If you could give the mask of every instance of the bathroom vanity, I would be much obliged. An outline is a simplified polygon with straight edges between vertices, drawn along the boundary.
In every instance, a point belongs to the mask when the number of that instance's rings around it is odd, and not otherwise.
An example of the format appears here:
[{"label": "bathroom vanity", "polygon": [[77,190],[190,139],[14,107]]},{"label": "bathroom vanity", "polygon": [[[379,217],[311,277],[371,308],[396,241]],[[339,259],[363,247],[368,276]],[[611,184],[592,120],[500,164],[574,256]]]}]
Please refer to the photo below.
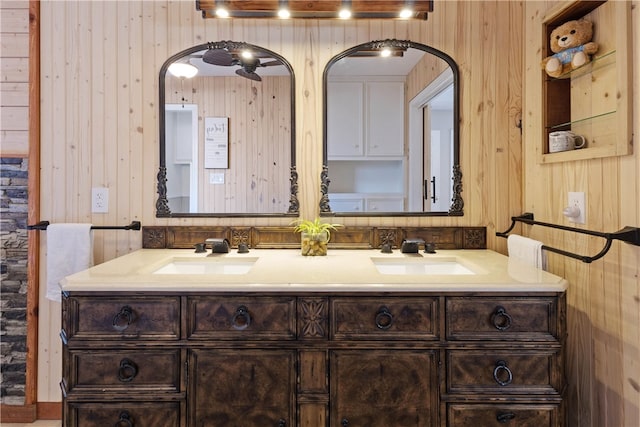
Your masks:
[{"label": "bathroom vanity", "polygon": [[383,254],[378,250],[330,250],[327,257],[302,257],[299,250],[252,250],[246,254],[193,254],[193,250],[143,249],[66,278],[63,284],[63,426],[275,426],[335,427],[484,426],[553,427],[565,425],[563,398],[565,393],[564,350],[566,334],[566,281],[549,273],[511,261],[506,257],[488,250],[439,250],[437,254]]}]

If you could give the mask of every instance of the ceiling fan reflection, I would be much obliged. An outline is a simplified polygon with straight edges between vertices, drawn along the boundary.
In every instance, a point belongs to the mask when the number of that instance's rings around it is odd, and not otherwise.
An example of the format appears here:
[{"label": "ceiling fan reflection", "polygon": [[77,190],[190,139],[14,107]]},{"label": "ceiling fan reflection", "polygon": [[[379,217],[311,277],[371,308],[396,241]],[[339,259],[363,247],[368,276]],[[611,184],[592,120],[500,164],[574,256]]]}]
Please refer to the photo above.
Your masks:
[{"label": "ceiling fan reflection", "polygon": [[225,49],[210,49],[203,53],[202,58],[203,62],[219,66],[241,66],[234,72],[238,75],[255,81],[262,81],[261,77],[256,72],[257,67],[264,67],[284,65],[279,61],[275,60],[263,62],[251,53],[245,51],[236,53]]}]

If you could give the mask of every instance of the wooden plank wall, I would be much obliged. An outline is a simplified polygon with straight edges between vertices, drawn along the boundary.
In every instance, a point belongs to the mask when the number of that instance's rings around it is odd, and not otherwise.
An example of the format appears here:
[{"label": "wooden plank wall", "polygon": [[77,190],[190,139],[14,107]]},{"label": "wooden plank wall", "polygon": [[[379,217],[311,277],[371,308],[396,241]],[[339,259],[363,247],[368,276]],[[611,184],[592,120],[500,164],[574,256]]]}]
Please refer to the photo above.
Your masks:
[{"label": "wooden plank wall", "polygon": [[[599,427],[606,426],[627,427],[640,426],[640,248],[617,241],[605,257],[591,264],[552,254],[549,259],[551,272],[567,278],[570,283],[568,294],[568,350],[566,355],[569,390],[568,397],[569,426]],[[569,191],[584,191],[586,195],[586,223],[583,228],[608,232],[627,226],[640,226],[640,155],[637,143],[638,125],[640,68],[637,64],[640,57],[638,2],[615,2],[632,8],[633,44],[633,58],[622,58],[635,66],[633,72],[634,90],[634,111],[635,155],[539,165],[536,150],[545,139],[542,129],[541,105],[542,77],[540,66],[542,43],[549,43],[542,36],[542,20],[548,10],[558,5],[555,1],[525,2],[525,45],[524,130],[524,210],[534,212],[539,221],[570,225],[562,215]],[[550,245],[593,256],[605,246],[603,239],[533,226],[524,228],[525,233]],[[595,32],[607,32],[620,23],[614,22],[599,22]],[[614,2],[609,2],[603,10],[608,10]]]},{"label": "wooden plank wall", "polygon": [[29,4],[27,0],[20,1],[1,1],[0,6],[0,71],[1,75],[0,84],[0,152],[3,157],[26,157],[28,152],[29,94]]},{"label": "wooden plank wall", "polygon": [[[289,209],[291,150],[291,86],[289,77],[275,76],[263,76],[261,82],[235,77],[195,77],[181,83],[177,78],[167,78],[166,103],[180,104],[183,95],[188,98],[186,102],[198,104],[199,127],[198,186],[199,190],[200,212],[219,213],[251,212],[256,213],[284,213]],[[229,169],[204,169],[204,121],[205,117],[229,117]],[[224,173],[224,185],[209,184],[209,173]]]},{"label": "wooden plank wall", "polygon": [[[461,162],[464,186],[465,216],[457,218],[373,217],[339,219],[351,226],[487,226],[488,247],[505,253],[506,241],[494,237],[494,232],[508,228],[510,216],[532,209],[540,219],[558,220],[567,190],[577,190],[577,183],[588,192],[588,227],[607,231],[620,225],[639,225],[638,155],[600,161],[539,167],[532,151],[541,136],[529,128],[540,101],[540,91],[534,89],[539,79],[539,29],[535,24],[549,4],[545,2],[508,2],[438,1],[427,22],[351,21],[202,20],[191,1],[67,2],[42,2],[42,219],[54,221],[89,221],[96,224],[128,223],[138,219],[145,225],[288,225],[291,219],[155,219],[155,176],[157,172],[157,72],[167,57],[189,46],[216,40],[247,41],[278,52],[290,61],[296,75],[296,139],[301,215],[312,218],[318,211],[322,149],[322,72],[330,57],[355,44],[389,37],[415,40],[443,50],[458,62],[461,73]],[[637,426],[638,422],[638,310],[638,249],[616,244],[612,254],[590,267],[552,256],[551,269],[571,280],[569,377],[571,426]],[[38,400],[59,401],[59,308],[44,301],[41,305],[41,358],[48,364],[40,366]],[[95,261],[105,261],[141,247],[140,234],[130,232],[96,233]],[[90,214],[91,187],[110,188],[110,213]],[[524,142],[517,124],[519,116],[525,118]],[[640,45],[635,27],[635,53]],[[522,113],[523,91],[528,108]],[[638,22],[638,7],[634,8],[634,22]],[[635,85],[640,81],[635,70]]]},{"label": "wooden plank wall", "polygon": [[[43,2],[41,6],[42,24],[42,158],[41,219],[56,222],[89,222],[100,225],[125,224],[137,219],[145,225],[215,225],[219,224],[288,226],[291,218],[233,219],[155,219],[156,175],[158,166],[157,73],[166,58],[190,46],[217,40],[246,41],[280,53],[292,64],[296,79],[296,148],[301,216],[314,217],[319,210],[322,157],[322,74],[329,59],[349,47],[372,40],[390,38],[417,40],[446,52],[456,60],[461,70],[461,163],[464,184],[465,216],[452,218],[388,217],[340,218],[340,222],[353,226],[488,226],[488,246],[504,251],[506,241],[494,237],[494,231],[507,228],[510,216],[521,213],[521,136],[515,120],[521,111],[522,71],[522,2],[437,2],[436,12],[426,21],[392,21],[370,20],[353,21],[203,20],[191,1],[96,1],[88,2]],[[59,307],[42,300],[40,310],[42,333],[38,394],[41,401],[59,400],[59,356]],[[133,251],[141,246],[140,233],[124,231],[94,232],[96,263]],[[106,187],[110,189],[109,214],[91,214],[91,187]],[[41,253],[47,252],[43,241]]]}]

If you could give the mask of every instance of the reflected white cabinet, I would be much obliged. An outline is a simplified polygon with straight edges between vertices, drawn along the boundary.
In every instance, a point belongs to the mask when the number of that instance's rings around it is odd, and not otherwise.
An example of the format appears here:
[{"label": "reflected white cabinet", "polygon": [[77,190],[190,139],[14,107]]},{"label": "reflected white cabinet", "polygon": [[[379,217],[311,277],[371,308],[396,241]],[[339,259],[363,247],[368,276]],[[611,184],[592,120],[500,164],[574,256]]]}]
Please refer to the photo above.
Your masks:
[{"label": "reflected white cabinet", "polygon": [[329,159],[345,158],[350,159],[371,157],[376,158],[401,157],[404,153],[404,81],[364,81],[360,79],[356,81],[336,81],[328,83],[327,94],[327,150]]},{"label": "reflected white cabinet", "polygon": [[329,197],[331,209],[335,212],[400,212],[404,210],[402,194],[378,194],[356,193],[330,193]]}]

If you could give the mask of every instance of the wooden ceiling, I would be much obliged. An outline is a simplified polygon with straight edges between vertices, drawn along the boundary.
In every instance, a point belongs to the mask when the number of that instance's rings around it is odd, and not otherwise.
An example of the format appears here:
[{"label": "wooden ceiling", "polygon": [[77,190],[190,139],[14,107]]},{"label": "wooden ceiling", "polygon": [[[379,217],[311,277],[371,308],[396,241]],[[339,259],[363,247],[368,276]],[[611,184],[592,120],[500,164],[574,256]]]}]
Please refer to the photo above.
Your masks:
[{"label": "wooden ceiling", "polygon": [[344,2],[340,0],[324,0],[320,1],[302,0],[290,0],[286,1],[274,0],[196,0],[196,9],[202,11],[203,18],[217,18],[215,10],[222,3],[230,11],[230,18],[277,18],[277,13],[282,3],[288,4],[292,19],[300,18],[323,19],[337,19],[338,12],[344,4],[350,4],[352,15],[351,19],[398,19],[398,12],[407,5],[414,11],[410,19],[427,19],[428,13],[433,11],[433,0],[353,0]]}]

